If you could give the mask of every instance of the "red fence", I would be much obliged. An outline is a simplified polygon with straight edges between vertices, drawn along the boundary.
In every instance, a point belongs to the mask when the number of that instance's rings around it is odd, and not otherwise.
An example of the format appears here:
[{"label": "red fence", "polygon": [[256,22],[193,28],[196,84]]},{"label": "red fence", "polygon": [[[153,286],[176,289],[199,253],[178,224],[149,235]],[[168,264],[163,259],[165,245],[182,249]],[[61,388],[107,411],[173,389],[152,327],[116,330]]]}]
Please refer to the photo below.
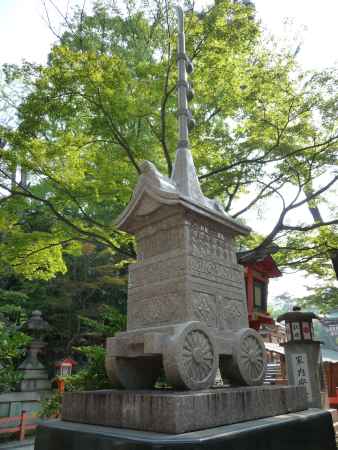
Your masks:
[{"label": "red fence", "polygon": [[18,437],[20,441],[25,440],[25,432],[28,430],[32,430],[36,428],[37,424],[31,422],[37,418],[29,415],[26,411],[22,411],[21,415],[19,416],[8,417],[4,418],[0,418],[0,434],[9,433],[18,433]]}]

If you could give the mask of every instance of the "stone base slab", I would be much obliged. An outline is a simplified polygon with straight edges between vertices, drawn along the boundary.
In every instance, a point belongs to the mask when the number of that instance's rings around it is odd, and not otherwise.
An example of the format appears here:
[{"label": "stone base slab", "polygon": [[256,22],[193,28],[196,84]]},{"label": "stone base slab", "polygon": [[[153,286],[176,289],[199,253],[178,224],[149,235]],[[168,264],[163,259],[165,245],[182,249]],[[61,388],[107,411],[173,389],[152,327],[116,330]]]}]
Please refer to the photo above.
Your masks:
[{"label": "stone base slab", "polygon": [[292,450],[336,450],[335,436],[331,416],[328,412],[314,409],[296,413],[294,413],[214,428],[177,435],[114,428],[60,421],[50,421],[43,423],[38,427],[35,444],[35,450],[157,450]]},{"label": "stone base slab", "polygon": [[306,410],[308,408],[305,388],[298,386],[256,386],[254,387],[223,388],[200,391],[181,391],[161,390],[143,391],[111,390],[80,392],[69,392],[64,395],[62,411],[62,420],[81,423],[164,433],[178,434],[198,430],[257,419]]}]

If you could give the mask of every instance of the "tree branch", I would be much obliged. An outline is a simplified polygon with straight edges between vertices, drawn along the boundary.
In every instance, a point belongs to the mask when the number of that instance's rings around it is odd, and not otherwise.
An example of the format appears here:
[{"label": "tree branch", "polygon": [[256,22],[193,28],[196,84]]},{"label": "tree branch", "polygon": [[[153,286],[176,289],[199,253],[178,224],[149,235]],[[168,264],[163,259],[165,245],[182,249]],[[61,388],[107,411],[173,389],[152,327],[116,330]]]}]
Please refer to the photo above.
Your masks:
[{"label": "tree branch", "polygon": [[268,155],[272,153],[275,149],[279,147],[279,143],[274,144],[271,148],[266,151],[263,155],[256,158],[245,158],[237,161],[229,165],[220,167],[200,176],[199,179],[201,180],[220,173],[234,168],[242,164],[262,164],[262,165],[273,162],[278,162],[289,158],[299,153],[309,150],[323,147],[327,147],[329,145],[338,140],[338,135],[336,135],[331,138],[319,144],[314,144],[296,149],[288,153],[283,156],[270,159],[265,159]]},{"label": "tree branch", "polygon": [[[89,236],[93,238],[98,242],[104,243],[108,246],[121,253],[121,250],[113,244],[110,240],[103,236],[90,230],[86,230],[75,224],[56,209],[52,202],[48,199],[42,198],[34,194],[26,187],[21,186],[19,183],[15,182],[15,183],[18,188],[17,190],[13,190],[4,184],[0,184],[0,187],[10,193],[14,196],[20,196],[32,199],[42,203],[46,205],[57,218],[63,223],[81,235],[85,236]],[[8,177],[8,175],[4,170],[0,169],[0,173],[1,173]]]},{"label": "tree branch", "polygon": [[[233,218],[235,218],[239,216],[245,212],[249,209],[261,199],[264,197],[264,192],[269,189],[273,192],[274,192],[281,198],[283,205],[283,210],[285,207],[285,201],[283,197],[278,190],[278,188],[274,188],[272,185],[282,179],[284,175],[280,175],[269,183],[265,183],[259,180],[256,180],[256,182],[263,185],[263,187],[257,195],[252,201],[248,203],[248,205],[240,210],[236,213],[235,214],[231,214]],[[285,184],[285,182],[282,183]]]},{"label": "tree branch", "polygon": [[318,222],[311,225],[301,226],[297,226],[285,225],[283,224],[281,229],[291,231],[303,231],[301,232],[310,231],[321,227],[333,225],[338,225],[338,218],[334,220],[323,222]]}]

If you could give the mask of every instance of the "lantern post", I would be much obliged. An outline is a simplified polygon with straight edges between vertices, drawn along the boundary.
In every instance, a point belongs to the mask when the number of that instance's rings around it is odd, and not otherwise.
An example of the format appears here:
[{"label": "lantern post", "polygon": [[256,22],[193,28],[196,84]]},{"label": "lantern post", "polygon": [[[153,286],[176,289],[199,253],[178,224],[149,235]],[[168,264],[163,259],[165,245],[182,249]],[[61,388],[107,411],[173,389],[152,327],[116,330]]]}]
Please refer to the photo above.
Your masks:
[{"label": "lantern post", "polygon": [[71,375],[73,367],[77,364],[73,359],[69,358],[66,358],[57,362],[55,365],[56,371],[56,375],[55,380],[57,384],[58,392],[63,395],[65,388],[65,378]]},{"label": "lantern post", "polygon": [[318,319],[317,315],[312,312],[302,312],[299,307],[295,307],[293,311],[280,315],[277,319],[278,322],[284,321],[285,323],[287,340],[285,344],[285,354],[288,378],[289,385],[301,385],[305,387],[307,394],[309,407],[316,408],[321,408],[325,406],[325,388],[322,374],[322,370],[320,346],[320,341],[315,339],[313,325],[313,319]]}]

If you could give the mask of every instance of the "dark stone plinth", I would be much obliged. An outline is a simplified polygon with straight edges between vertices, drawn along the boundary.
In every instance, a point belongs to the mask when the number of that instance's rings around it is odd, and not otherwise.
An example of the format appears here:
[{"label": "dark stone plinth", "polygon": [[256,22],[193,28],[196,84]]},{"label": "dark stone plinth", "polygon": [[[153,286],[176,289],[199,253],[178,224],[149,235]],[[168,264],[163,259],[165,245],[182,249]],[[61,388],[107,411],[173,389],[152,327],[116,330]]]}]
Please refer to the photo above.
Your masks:
[{"label": "dark stone plinth", "polygon": [[53,421],[41,424],[37,431],[35,450],[193,450],[336,450],[335,436],[333,428],[331,415],[325,411],[313,409],[306,411],[247,422],[176,435],[165,434],[114,428],[59,421]]},{"label": "dark stone plinth", "polygon": [[62,412],[62,420],[67,421],[148,431],[176,434],[267,417],[308,409],[305,387],[296,386],[257,386],[255,387],[223,388],[200,391],[175,391],[165,390],[139,391],[113,390],[66,393],[64,397]]}]

